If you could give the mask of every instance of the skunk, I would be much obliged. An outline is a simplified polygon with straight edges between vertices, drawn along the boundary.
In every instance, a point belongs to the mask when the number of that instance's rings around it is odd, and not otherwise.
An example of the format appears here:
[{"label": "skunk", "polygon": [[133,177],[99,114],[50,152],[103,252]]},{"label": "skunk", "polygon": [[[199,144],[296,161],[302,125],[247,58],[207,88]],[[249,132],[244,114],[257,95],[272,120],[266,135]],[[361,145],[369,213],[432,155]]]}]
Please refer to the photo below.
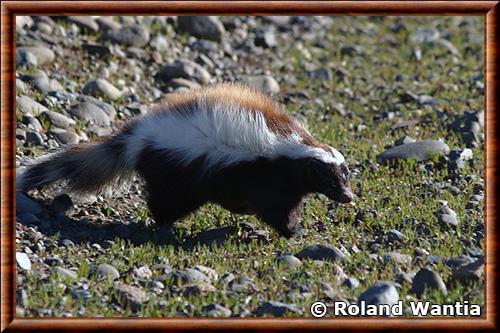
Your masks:
[{"label": "skunk", "polygon": [[156,223],[171,224],[207,202],[217,203],[232,212],[242,214],[255,214],[266,223],[270,225],[281,235],[290,238],[299,231],[299,208],[304,195],[315,192],[321,193],[338,202],[349,203],[353,197],[349,184],[349,172],[342,154],[334,148],[319,142],[303,127],[267,96],[250,88],[234,84],[218,84],[211,86],[168,95],[163,102],[146,115],[134,119],[123,127],[120,132],[97,143],[78,145],[48,156],[28,167],[26,171],[19,175],[16,184],[18,190],[24,191],[61,180],[65,181],[67,190],[74,192],[100,192],[106,188],[127,180],[134,174],[140,175],[145,181],[148,206]]}]

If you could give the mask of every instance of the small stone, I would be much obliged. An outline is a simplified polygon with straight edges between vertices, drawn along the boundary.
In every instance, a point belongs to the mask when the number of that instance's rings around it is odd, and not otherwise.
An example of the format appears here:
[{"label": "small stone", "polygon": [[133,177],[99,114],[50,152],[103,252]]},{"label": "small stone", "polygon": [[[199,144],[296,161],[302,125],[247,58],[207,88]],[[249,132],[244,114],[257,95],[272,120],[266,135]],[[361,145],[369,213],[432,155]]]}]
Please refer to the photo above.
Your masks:
[{"label": "small stone", "polygon": [[46,47],[41,45],[35,46],[22,46],[16,47],[16,57],[23,57],[25,53],[29,52],[35,56],[38,64],[43,65],[51,63],[55,60],[55,55],[53,51]]},{"label": "small stone", "polygon": [[118,297],[117,301],[123,306],[128,306],[134,311],[139,310],[143,303],[147,301],[148,297],[146,293],[141,289],[130,285],[124,284],[120,284],[115,287],[118,293]]},{"label": "small stone", "polygon": [[438,217],[438,222],[443,225],[448,226],[454,227],[454,228],[458,227],[458,223],[457,216],[456,212],[446,205],[445,205],[440,209],[436,212],[436,213]]},{"label": "small stone", "polygon": [[394,145],[397,146],[398,146],[410,143],[416,142],[416,140],[408,136],[403,136],[395,141]]},{"label": "small stone", "polygon": [[102,79],[94,79],[87,82],[82,89],[82,93],[90,95],[97,97],[102,97],[107,98],[114,101],[122,96],[122,92],[106,80]]},{"label": "small stone", "polygon": [[282,317],[287,313],[291,313],[301,315],[304,313],[295,306],[297,305],[284,303],[277,301],[268,301],[258,307],[254,313],[258,316],[266,316]]},{"label": "small stone", "polygon": [[445,261],[445,264],[450,267],[454,269],[457,269],[463,266],[465,266],[474,262],[475,262],[475,259],[469,256],[465,255],[459,255],[461,256],[452,257]]},{"label": "small stone", "polygon": [[451,279],[454,282],[459,282],[463,284],[467,283],[472,282],[480,281],[484,276],[484,257],[480,257],[475,261],[459,268],[453,271]]},{"label": "small stone", "polygon": [[416,294],[420,298],[424,292],[431,289],[437,290],[444,294],[447,294],[447,290],[446,286],[441,277],[437,273],[430,270],[426,268],[422,268],[414,277],[412,285],[411,292]]},{"label": "small stone", "polygon": [[150,39],[150,34],[149,30],[141,26],[137,25],[128,26],[121,28],[118,30],[106,30],[102,37],[104,41],[106,40],[116,44],[120,44],[124,46],[130,46],[137,47],[141,48],[147,45]]},{"label": "small stone", "polygon": [[37,203],[21,192],[16,192],[16,214],[27,213],[35,214],[35,215],[40,213],[41,211],[42,213],[42,206]]},{"label": "small stone", "polygon": [[343,281],[343,285],[346,286],[351,289],[355,289],[355,288],[359,287],[359,282],[356,278],[352,277],[348,277]]},{"label": "small stone", "polygon": [[70,111],[71,115],[79,119],[101,126],[110,126],[110,120],[104,111],[92,103],[86,102],[82,102],[72,107]]},{"label": "small stone", "polygon": [[403,242],[406,238],[404,234],[403,234],[399,231],[395,229],[391,229],[388,233],[388,240],[391,241],[396,241]]},{"label": "small stone", "polygon": [[151,270],[148,266],[145,265],[138,268],[134,268],[133,271],[134,275],[141,279],[146,280],[151,278],[153,274]]},{"label": "small stone", "polygon": [[194,269],[199,271],[208,277],[212,282],[218,280],[218,276],[217,272],[213,269],[212,268],[201,265],[198,265],[194,266]]},{"label": "small stone", "polygon": [[18,266],[24,270],[31,270],[31,262],[27,254],[22,252],[16,252],[16,262]]},{"label": "small stone", "polygon": [[166,83],[175,78],[195,79],[197,81],[203,84],[207,84],[211,77],[207,70],[195,62],[185,59],[181,60],[178,60],[172,63],[166,65],[162,67],[156,75],[156,79]]},{"label": "small stone", "polygon": [[66,129],[71,126],[75,125],[76,123],[74,120],[60,113],[55,112],[51,111],[45,111],[41,113],[39,117],[47,121],[53,125],[54,126],[59,128]]},{"label": "small stone", "polygon": [[448,154],[450,148],[444,143],[439,141],[433,140],[426,140],[405,144],[390,148],[377,156],[377,160],[380,162],[384,162],[393,160],[406,159],[413,159],[419,161],[424,161],[429,159],[436,155]]},{"label": "small stone", "polygon": [[23,95],[16,97],[16,106],[19,111],[24,114],[30,114],[36,116],[43,112],[49,111],[46,107],[30,98],[30,97]]},{"label": "small stone", "polygon": [[110,30],[117,30],[121,29],[122,25],[114,20],[112,16],[100,16],[100,17],[96,19],[96,22],[103,31]]},{"label": "small stone", "polygon": [[99,27],[95,20],[92,16],[65,16],[66,20],[77,25],[77,26],[86,30],[88,30],[95,33],[99,31]]},{"label": "small stone", "polygon": [[195,37],[205,39],[216,41],[221,41],[223,35],[225,31],[224,27],[218,18],[214,16],[179,16],[177,20],[178,26],[180,30],[186,32]]},{"label": "small stone", "polygon": [[77,277],[77,273],[69,269],[68,269],[61,267],[57,266],[52,269],[56,274],[59,277],[65,279],[76,279]]},{"label": "small stone", "polygon": [[86,301],[86,300],[90,299],[91,295],[89,291],[85,289],[81,288],[73,290],[70,293],[71,297],[76,300],[82,300]]},{"label": "small stone", "polygon": [[281,255],[276,258],[278,265],[281,265],[289,269],[293,269],[301,266],[301,260],[296,257],[292,255]]},{"label": "small stone", "polygon": [[185,296],[202,294],[214,292],[217,290],[212,284],[205,282],[199,282],[194,285],[185,286],[183,291],[183,295]]},{"label": "small stone", "polygon": [[110,47],[103,45],[95,43],[85,43],[83,44],[82,45],[83,49],[88,53],[99,57],[103,57],[110,56],[112,53]]},{"label": "small stone", "polygon": [[114,280],[119,278],[120,274],[116,268],[108,264],[100,264],[96,267],[95,271],[95,275],[100,278],[109,279]]},{"label": "small stone", "polygon": [[23,81],[31,84],[36,89],[42,93],[46,93],[51,90],[50,89],[50,82],[48,77],[46,73],[40,69],[36,69],[34,70],[28,74],[22,75],[22,77],[21,77]]},{"label": "small stone", "polygon": [[385,281],[381,281],[373,284],[365,291],[359,296],[358,301],[358,305],[363,301],[365,301],[367,305],[379,305],[383,304],[390,305],[394,305],[398,303],[399,297],[395,284],[396,283]]},{"label": "small stone", "polygon": [[62,130],[62,131],[53,132],[54,135],[58,141],[59,142],[64,145],[74,145],[79,143],[80,139],[80,137],[75,133],[71,131],[66,131]]},{"label": "small stone", "polygon": [[255,45],[258,46],[266,48],[271,48],[276,46],[277,42],[276,37],[274,31],[268,29],[268,30],[258,33],[255,39]]},{"label": "small stone", "polygon": [[40,133],[30,131],[26,133],[26,144],[28,145],[39,146],[43,145],[44,140]]},{"label": "small stone", "polygon": [[81,102],[87,102],[93,104],[105,112],[107,116],[111,119],[115,118],[116,112],[116,111],[114,107],[109,104],[89,95],[79,95],[77,99]]},{"label": "small stone", "polygon": [[390,252],[385,254],[384,255],[382,259],[383,259],[384,263],[389,263],[391,262],[403,264],[410,264],[412,260],[412,257],[408,255],[402,254],[398,252]]},{"label": "small stone", "polygon": [[258,76],[254,76],[246,78],[246,83],[250,86],[264,93],[269,94],[275,94],[279,92],[280,91],[280,87],[278,83],[272,76],[268,75],[262,75]]},{"label": "small stone", "polygon": [[231,310],[218,304],[213,303],[203,307],[201,311],[205,315],[209,317],[230,317],[232,313]]},{"label": "small stone", "polygon": [[410,285],[411,285],[415,276],[415,272],[409,272],[407,273],[401,273],[397,275],[395,281],[400,284],[402,284],[406,283]]},{"label": "small stone", "polygon": [[177,270],[174,272],[174,276],[179,279],[180,279],[182,283],[187,284],[195,284],[203,282],[208,283],[210,283],[210,279],[206,275],[199,271],[194,269],[188,268],[187,268],[183,270]]},{"label": "small stone", "polygon": [[316,244],[305,248],[295,255],[301,260],[308,259],[324,261],[330,261],[339,260],[343,261],[347,259],[344,254],[338,249],[332,246],[324,245],[320,244]]}]

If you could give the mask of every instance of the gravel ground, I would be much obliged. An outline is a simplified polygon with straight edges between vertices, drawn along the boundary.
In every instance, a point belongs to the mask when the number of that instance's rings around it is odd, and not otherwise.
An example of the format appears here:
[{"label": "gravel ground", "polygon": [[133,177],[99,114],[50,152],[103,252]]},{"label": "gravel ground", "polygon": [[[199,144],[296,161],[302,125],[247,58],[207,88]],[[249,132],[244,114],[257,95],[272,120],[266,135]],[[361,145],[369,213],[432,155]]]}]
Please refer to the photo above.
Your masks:
[{"label": "gravel ground", "polygon": [[224,81],[240,81],[272,95],[322,141],[342,150],[353,173],[354,204],[345,206],[334,204],[321,195],[311,195],[305,202],[302,225],[307,234],[291,240],[281,239],[253,216],[234,215],[214,205],[207,205],[178,223],[171,232],[155,225],[146,207],[140,178],[110,197],[95,196],[75,197],[57,185],[16,195],[17,315],[30,317],[125,316],[163,317],[168,316],[310,316],[309,307],[314,301],[380,304],[404,303],[406,316],[410,300],[425,300],[439,305],[465,301],[484,307],[484,246],[483,20],[477,17],[174,17],[37,17],[16,17],[16,117],[17,168],[22,168],[39,156],[116,132],[127,119],[143,114],[166,94]]}]

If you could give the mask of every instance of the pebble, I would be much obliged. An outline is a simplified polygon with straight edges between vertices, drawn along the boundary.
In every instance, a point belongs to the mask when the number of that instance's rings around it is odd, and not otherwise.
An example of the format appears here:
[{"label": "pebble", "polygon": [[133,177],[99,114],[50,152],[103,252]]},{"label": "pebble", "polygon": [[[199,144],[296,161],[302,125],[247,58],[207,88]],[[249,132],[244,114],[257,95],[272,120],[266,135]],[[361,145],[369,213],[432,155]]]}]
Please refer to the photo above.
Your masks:
[{"label": "pebble", "polygon": [[386,281],[380,281],[373,284],[365,291],[359,296],[358,301],[358,305],[363,301],[365,301],[367,305],[382,305],[380,304],[394,305],[398,303],[399,297],[398,292],[396,288],[395,283]]},{"label": "pebble", "polygon": [[423,268],[418,271],[413,280],[411,292],[416,294],[418,298],[421,297],[423,293],[427,290],[434,289],[432,290],[437,290],[444,294],[447,294],[447,289],[445,284],[439,274],[436,273],[427,268]]},{"label": "pebble", "polygon": [[26,143],[29,147],[29,145],[34,146],[39,146],[43,145],[43,138],[40,134],[40,133],[29,131],[30,132],[26,132]]},{"label": "pebble", "polygon": [[268,29],[266,30],[258,33],[255,38],[255,45],[258,46],[262,47],[267,48],[275,47],[277,44],[276,36],[273,30]]},{"label": "pebble", "polygon": [[71,279],[75,279],[77,278],[77,274],[76,272],[69,269],[57,266],[56,266],[51,269],[56,273],[56,274],[58,277],[66,279],[66,278]]},{"label": "pebble", "polygon": [[397,241],[401,242],[405,241],[406,238],[404,234],[403,234],[399,231],[395,229],[390,229],[388,232],[388,240],[391,241]]},{"label": "pebble", "polygon": [[308,259],[324,261],[330,261],[339,260],[343,261],[346,260],[346,256],[337,248],[329,245],[316,244],[305,248],[295,255],[295,256],[301,260]]},{"label": "pebble", "polygon": [[133,271],[134,275],[141,279],[146,280],[151,278],[153,274],[150,268],[146,265],[145,265],[138,268],[134,268]]},{"label": "pebble", "polygon": [[219,304],[212,303],[203,307],[201,311],[205,316],[212,317],[230,317],[232,313],[231,310]]},{"label": "pebble", "polygon": [[46,73],[40,69],[36,69],[29,73],[30,74],[25,74],[21,76],[21,79],[25,82],[30,83],[36,89],[42,93],[47,93],[50,89],[50,82],[48,77]]},{"label": "pebble", "polygon": [[260,76],[255,76],[247,77],[245,81],[250,86],[264,93],[269,94],[276,94],[280,91],[280,87],[277,81],[272,76],[268,75],[262,75]]},{"label": "pebble", "polygon": [[104,111],[92,103],[86,102],[81,102],[71,108],[70,113],[73,116],[79,119],[101,126],[109,126],[111,122],[110,119]]},{"label": "pebble", "polygon": [[78,144],[80,140],[79,136],[75,133],[71,131],[68,131],[62,130],[60,131],[55,131],[57,132],[52,131],[54,135],[58,141],[59,142],[64,145],[74,145]]},{"label": "pebble", "polygon": [[174,272],[174,276],[178,279],[180,279],[182,283],[187,284],[195,284],[203,282],[206,283],[210,283],[210,278],[203,273],[195,269],[187,268],[183,270],[177,270]]},{"label": "pebble", "polygon": [[292,255],[281,255],[276,258],[276,260],[277,264],[285,267],[289,269],[292,269],[300,267],[302,263],[301,262],[298,258]]},{"label": "pebble", "polygon": [[49,111],[46,107],[30,98],[30,97],[23,95],[21,95],[16,97],[16,106],[19,111],[24,114],[32,115],[37,116],[42,113],[45,112]]},{"label": "pebble", "polygon": [[80,95],[76,98],[81,102],[86,102],[94,104],[96,106],[105,112],[110,119],[113,119],[116,115],[116,111],[114,107],[109,104],[94,97],[87,95]]},{"label": "pebble", "polygon": [[416,142],[416,140],[406,135],[396,140],[394,143],[395,146],[398,146],[411,143]]},{"label": "pebble", "polygon": [[42,45],[38,45],[36,46],[22,46],[16,47],[16,57],[23,57],[27,53],[33,54],[36,58],[38,65],[43,65],[51,63],[55,60],[55,53],[50,49]]},{"label": "pebble", "polygon": [[91,16],[65,16],[65,19],[71,23],[75,23],[78,27],[89,30],[90,32],[94,32],[95,33],[99,31],[99,27],[97,23],[93,17]]},{"label": "pebble", "polygon": [[100,17],[96,19],[96,23],[98,24],[99,28],[103,30],[103,31],[110,30],[117,30],[121,29],[122,25],[114,20],[112,16],[100,16]]},{"label": "pebble", "polygon": [[207,70],[195,62],[187,59],[178,60],[162,67],[156,75],[156,79],[166,83],[172,79],[177,78],[193,79],[203,84],[207,84],[211,77]]},{"label": "pebble", "polygon": [[444,143],[439,141],[433,140],[425,140],[406,144],[390,148],[377,156],[377,160],[380,162],[403,159],[413,159],[419,161],[423,161],[427,160],[431,158],[436,154],[440,155],[444,154],[448,154],[450,148]]},{"label": "pebble", "polygon": [[70,126],[74,126],[76,123],[74,120],[60,113],[51,111],[45,111],[41,113],[39,117],[42,118],[47,121],[54,126],[59,128],[66,129],[70,127]]},{"label": "pebble", "polygon": [[92,79],[86,83],[82,89],[83,94],[91,95],[95,97],[102,97],[114,101],[118,99],[122,96],[122,92],[120,90],[104,79]]},{"label": "pebble", "polygon": [[451,278],[452,281],[457,282],[463,283],[476,282],[483,279],[484,273],[484,258],[480,257],[475,261],[459,268],[453,271]]},{"label": "pebble", "polygon": [[438,222],[443,225],[450,226],[455,228],[458,227],[458,223],[457,216],[456,212],[446,205],[445,205],[439,209],[436,213],[438,217]]},{"label": "pebble", "polygon": [[134,311],[139,310],[143,303],[147,301],[148,297],[146,293],[141,289],[137,287],[125,284],[120,284],[114,287],[118,294],[118,302],[123,306],[128,306]]},{"label": "pebble", "polygon": [[205,275],[209,278],[211,282],[218,280],[219,277],[216,271],[213,269],[209,267],[201,265],[197,265],[193,267],[195,268],[194,269],[199,271]]},{"label": "pebble", "polygon": [[465,266],[474,262],[475,262],[475,259],[469,256],[465,255],[459,255],[461,256],[452,257],[445,261],[445,264],[453,269],[457,269],[463,266]]},{"label": "pebble", "polygon": [[107,264],[100,264],[96,267],[95,271],[95,275],[99,278],[114,280],[118,279],[120,277],[120,273],[119,272],[116,268],[111,265]]},{"label": "pebble", "polygon": [[277,301],[269,301],[262,304],[256,309],[255,313],[258,317],[269,315],[275,317],[282,317],[287,313],[291,313],[302,316],[303,312],[297,308],[297,306],[293,304],[289,304]]},{"label": "pebble", "polygon": [[31,266],[31,262],[27,254],[22,252],[16,252],[16,262],[18,266],[24,270],[31,270],[32,264]]},{"label": "pebble", "polygon": [[85,301],[89,299],[90,299],[91,295],[89,291],[85,289],[81,288],[77,288],[79,289],[72,290],[70,293],[71,297],[76,300],[78,300],[80,299]]},{"label": "pebble", "polygon": [[31,199],[27,196],[21,192],[17,191],[16,194],[16,214],[27,213],[34,214],[34,215],[38,214],[43,211],[42,210],[42,206],[36,202]]},{"label": "pebble", "polygon": [[359,287],[360,283],[359,282],[356,278],[352,277],[349,277],[345,279],[342,284],[345,286],[346,286],[351,289],[355,289],[355,288]]},{"label": "pebble", "polygon": [[383,255],[382,259],[385,263],[389,263],[394,262],[392,263],[406,264],[410,264],[412,260],[412,257],[408,255],[402,254],[398,252],[390,252]]},{"label": "pebble", "polygon": [[218,18],[214,16],[179,16],[177,19],[178,27],[180,30],[186,32],[191,35],[195,37],[220,42],[225,31],[224,27]]},{"label": "pebble", "polygon": [[118,30],[112,29],[105,31],[102,37],[103,39],[111,42],[116,44],[120,44],[124,46],[130,46],[137,47],[141,48],[146,46],[150,39],[150,34],[149,30],[144,27],[137,25],[131,26],[126,26],[119,29]]}]

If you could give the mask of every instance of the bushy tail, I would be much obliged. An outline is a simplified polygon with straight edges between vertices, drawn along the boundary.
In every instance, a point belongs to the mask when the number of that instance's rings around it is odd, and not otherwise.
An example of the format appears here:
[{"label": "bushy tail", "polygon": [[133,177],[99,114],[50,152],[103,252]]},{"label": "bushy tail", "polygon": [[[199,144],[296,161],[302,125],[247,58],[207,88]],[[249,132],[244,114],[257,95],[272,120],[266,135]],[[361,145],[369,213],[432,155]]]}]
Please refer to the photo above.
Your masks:
[{"label": "bushy tail", "polygon": [[67,189],[72,192],[83,193],[100,193],[111,185],[114,185],[128,179],[133,171],[133,167],[127,160],[125,156],[125,142],[118,136],[99,143],[85,144],[69,148],[62,152],[43,157],[18,175],[16,181],[17,190],[23,191],[50,184],[57,181],[65,181]]}]

